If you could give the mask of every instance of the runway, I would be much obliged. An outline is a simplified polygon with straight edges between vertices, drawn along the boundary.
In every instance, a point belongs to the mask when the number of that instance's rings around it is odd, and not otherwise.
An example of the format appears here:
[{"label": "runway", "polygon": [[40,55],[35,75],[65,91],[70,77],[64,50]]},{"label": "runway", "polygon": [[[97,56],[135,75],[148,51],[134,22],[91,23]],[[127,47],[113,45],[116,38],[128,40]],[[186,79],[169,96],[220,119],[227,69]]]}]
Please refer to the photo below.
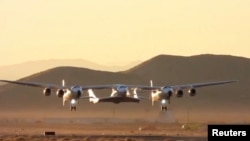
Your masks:
[{"label": "runway", "polygon": [[[183,129],[183,123],[173,123],[168,121],[160,120],[150,121],[134,119],[94,118],[70,118],[66,117],[40,118],[22,118],[16,116],[15,118],[5,117],[0,118],[0,141],[27,141],[33,140],[36,141],[101,141],[207,141],[207,125],[205,124],[194,123],[186,124],[187,126]],[[46,131],[51,131],[55,132],[55,135],[45,136],[44,133]]]},{"label": "runway", "polygon": [[53,136],[33,135],[2,135],[1,137],[0,135],[0,140],[16,140],[20,141],[20,140],[24,141],[35,140],[40,141],[38,140],[47,141],[206,141],[207,139],[206,137],[202,137],[186,136],[170,136],[150,135],[57,135]]}]

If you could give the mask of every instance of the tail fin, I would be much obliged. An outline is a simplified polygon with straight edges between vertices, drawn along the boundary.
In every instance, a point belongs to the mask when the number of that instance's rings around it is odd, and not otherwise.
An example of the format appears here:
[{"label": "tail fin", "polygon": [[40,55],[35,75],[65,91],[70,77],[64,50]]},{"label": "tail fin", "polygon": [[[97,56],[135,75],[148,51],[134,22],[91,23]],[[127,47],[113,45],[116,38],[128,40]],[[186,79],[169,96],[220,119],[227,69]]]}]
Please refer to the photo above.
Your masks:
[{"label": "tail fin", "polygon": [[137,89],[136,87],[133,91],[133,97],[135,98],[139,98],[137,93]]},{"label": "tail fin", "polygon": [[65,87],[65,80],[63,78],[62,83],[62,87]]},{"label": "tail fin", "polygon": [[99,98],[97,98],[92,89],[88,89],[89,96],[89,98],[90,96],[89,101],[93,103],[97,103],[99,100]]},{"label": "tail fin", "polygon": [[112,97],[113,95],[114,97],[117,92],[116,90],[112,89],[111,96]]},{"label": "tail fin", "polygon": [[[151,94],[151,98],[152,106],[154,106],[154,100],[153,95],[154,97],[154,91],[152,89]],[[154,81],[150,80],[150,86],[153,87],[153,82]]]}]

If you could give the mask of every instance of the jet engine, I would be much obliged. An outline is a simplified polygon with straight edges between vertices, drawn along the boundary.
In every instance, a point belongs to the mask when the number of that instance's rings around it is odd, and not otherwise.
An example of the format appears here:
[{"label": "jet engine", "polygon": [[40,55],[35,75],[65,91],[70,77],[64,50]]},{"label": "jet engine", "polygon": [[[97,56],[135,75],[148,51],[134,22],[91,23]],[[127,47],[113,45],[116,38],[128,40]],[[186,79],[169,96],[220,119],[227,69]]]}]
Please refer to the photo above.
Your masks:
[{"label": "jet engine", "polygon": [[192,88],[188,90],[189,96],[195,96],[196,94],[196,90],[193,88]]},{"label": "jet engine", "polygon": [[82,91],[82,87],[80,86],[74,86],[71,88],[71,92],[76,94],[78,99],[79,98],[80,98],[83,92]]},{"label": "jet engine", "polygon": [[62,89],[58,89],[56,93],[57,96],[61,98],[61,96],[62,98],[64,94],[64,90]]},{"label": "jet engine", "polygon": [[180,97],[178,98],[183,97],[183,90],[177,90],[175,94],[176,94],[176,97]]},{"label": "jet engine", "polygon": [[163,95],[164,94],[167,94],[168,97],[171,97],[173,93],[173,89],[169,87],[164,87],[162,90]]},{"label": "jet engine", "polygon": [[50,88],[46,88],[43,90],[43,94],[46,96],[50,96],[51,94],[51,89]]}]

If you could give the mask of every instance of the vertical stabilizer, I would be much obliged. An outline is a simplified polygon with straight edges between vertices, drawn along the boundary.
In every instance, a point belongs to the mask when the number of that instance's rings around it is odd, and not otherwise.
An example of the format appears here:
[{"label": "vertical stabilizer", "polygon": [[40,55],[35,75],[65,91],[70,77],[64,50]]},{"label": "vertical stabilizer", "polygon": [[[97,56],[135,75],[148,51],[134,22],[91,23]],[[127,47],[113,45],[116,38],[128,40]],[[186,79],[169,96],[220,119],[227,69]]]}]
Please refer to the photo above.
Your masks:
[{"label": "vertical stabilizer", "polygon": [[[65,81],[66,80],[62,79],[62,86],[64,89],[65,85]],[[64,97],[63,99],[63,106],[64,106],[66,101],[67,101]]]},{"label": "vertical stabilizer", "polygon": [[65,80],[63,78],[62,82],[62,86],[65,87]]},{"label": "vertical stabilizer", "polygon": [[112,89],[111,96],[111,97],[116,96],[114,95],[118,92],[114,89]]},{"label": "vertical stabilizer", "polygon": [[136,87],[133,91],[133,95],[134,93],[133,97],[135,98],[139,98],[137,93],[137,89]]},{"label": "vertical stabilizer", "polygon": [[[151,96],[152,106],[154,106],[154,96],[153,98],[154,94],[153,90],[151,90]],[[153,87],[153,82],[154,81],[150,80],[150,86]]]}]

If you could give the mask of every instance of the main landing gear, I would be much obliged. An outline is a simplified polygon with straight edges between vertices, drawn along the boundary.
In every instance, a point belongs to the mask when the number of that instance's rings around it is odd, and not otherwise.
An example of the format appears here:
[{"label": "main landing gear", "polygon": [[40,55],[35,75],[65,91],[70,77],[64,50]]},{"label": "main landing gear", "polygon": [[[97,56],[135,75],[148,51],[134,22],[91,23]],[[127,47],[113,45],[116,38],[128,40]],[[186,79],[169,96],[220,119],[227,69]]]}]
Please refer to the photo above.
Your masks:
[{"label": "main landing gear", "polygon": [[70,106],[70,111],[76,111],[76,106]]},{"label": "main landing gear", "polygon": [[161,111],[167,111],[167,106],[161,106]]}]

